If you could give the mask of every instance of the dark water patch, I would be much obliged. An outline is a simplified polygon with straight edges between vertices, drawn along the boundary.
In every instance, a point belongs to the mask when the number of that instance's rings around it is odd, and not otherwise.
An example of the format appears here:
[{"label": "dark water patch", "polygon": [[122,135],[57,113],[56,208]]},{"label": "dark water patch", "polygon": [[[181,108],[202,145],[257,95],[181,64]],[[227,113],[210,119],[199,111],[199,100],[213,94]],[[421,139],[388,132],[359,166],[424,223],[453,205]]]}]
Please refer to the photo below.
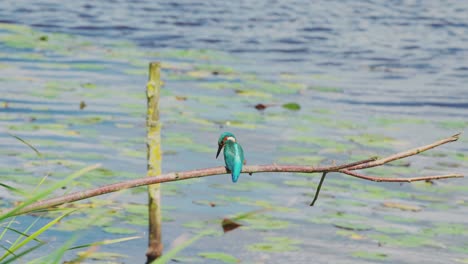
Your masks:
[{"label": "dark water patch", "polygon": [[317,66],[332,67],[342,66],[344,64],[340,62],[321,62],[323,63],[318,63],[316,64]]},{"label": "dark water patch", "polygon": [[199,40],[199,41],[208,43],[212,44],[225,42],[224,40],[218,39],[210,39],[202,38],[197,40]]},{"label": "dark water patch", "polygon": [[399,59],[397,58],[380,57],[379,57],[366,57],[362,58],[370,61],[380,61],[389,63],[394,62],[398,62]]},{"label": "dark water patch", "polygon": [[351,49],[353,50],[348,50],[341,53],[343,56],[348,57],[354,57],[358,55],[367,54],[372,54],[373,52],[373,51],[369,49],[365,50]]},{"label": "dark water patch", "polygon": [[401,75],[397,75],[393,74],[391,75],[387,75],[383,76],[382,80],[383,79],[396,80],[403,79],[407,79],[407,77]]},{"label": "dark water patch", "polygon": [[246,40],[243,42],[246,44],[260,44],[259,40],[254,38],[251,38]]},{"label": "dark water patch", "polygon": [[[137,28],[125,25],[104,26],[90,25],[84,25],[82,26],[77,26],[70,28],[73,30],[86,31],[93,35],[95,35],[90,32],[101,31],[109,31],[113,30],[120,31],[124,31],[123,34],[126,31],[130,31],[138,29]],[[99,33],[94,33],[97,34]]]},{"label": "dark water patch", "polygon": [[304,62],[308,60],[304,58],[303,58],[276,58],[278,59],[274,59],[271,61],[276,62]]},{"label": "dark water patch", "polygon": [[287,38],[285,39],[277,39],[275,42],[283,44],[305,44],[305,42],[301,40],[297,39],[293,39]]},{"label": "dark water patch", "polygon": [[447,21],[437,21],[439,22],[434,22],[427,25],[429,26],[436,29],[439,29],[447,27],[464,28],[468,28],[468,24],[464,23],[459,23]]},{"label": "dark water patch", "polygon": [[421,49],[421,47],[417,45],[408,45],[400,47],[404,50],[417,50]]},{"label": "dark water patch", "polygon": [[34,23],[36,24],[32,24],[31,26],[43,29],[52,29],[61,28],[56,24],[52,24],[38,23]]},{"label": "dark water patch", "polygon": [[307,53],[309,49],[310,48],[291,48],[287,49],[273,49],[261,50],[262,53],[283,53],[288,54],[290,53],[295,54],[300,54]]},{"label": "dark water patch", "polygon": [[202,26],[206,23],[202,20],[198,20],[194,21],[177,21],[172,24],[176,26],[187,27],[195,27]]},{"label": "dark water patch", "polygon": [[301,29],[302,31],[309,32],[325,32],[329,33],[334,32],[334,30],[330,28],[322,27],[305,27]]},{"label": "dark water patch", "polygon": [[304,38],[304,39],[312,41],[318,40],[319,41],[325,41],[329,39],[329,38],[321,36],[311,36],[307,35],[302,37]]},{"label": "dark water patch", "polygon": [[[17,21],[4,19],[0,19],[0,23],[12,24],[13,25],[17,23]],[[0,33],[2,30],[4,29],[0,29]]]}]

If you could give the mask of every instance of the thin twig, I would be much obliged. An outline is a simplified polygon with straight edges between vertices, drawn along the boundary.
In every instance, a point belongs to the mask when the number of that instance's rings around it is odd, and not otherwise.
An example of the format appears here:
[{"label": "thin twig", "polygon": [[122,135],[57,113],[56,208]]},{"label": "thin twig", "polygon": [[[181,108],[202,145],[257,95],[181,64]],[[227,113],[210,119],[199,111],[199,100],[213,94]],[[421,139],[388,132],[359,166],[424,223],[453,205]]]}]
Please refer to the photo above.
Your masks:
[{"label": "thin twig", "polygon": [[325,172],[323,173],[318,186],[316,190],[314,198],[310,205],[310,206],[314,206],[315,203],[318,198],[319,192],[320,194],[321,187],[323,183],[326,176],[327,172]]},{"label": "thin twig", "polygon": [[354,167],[358,165],[365,164],[374,161],[378,160],[377,159],[377,157],[371,157],[371,158],[364,160],[359,161],[346,164],[335,166],[329,167],[327,171],[329,172],[332,171],[338,171],[338,170],[347,168]]},{"label": "thin twig", "polygon": [[340,172],[354,177],[366,180],[377,182],[405,182],[426,181],[451,178],[458,178],[465,177],[461,174],[447,174],[443,175],[425,176],[406,178],[395,178],[379,177],[369,176],[358,173],[348,170],[340,170]]},{"label": "thin twig", "polygon": [[428,150],[447,143],[457,141],[461,133],[458,133],[450,137],[440,140],[431,144],[419,147],[392,155],[387,157],[366,163],[347,168],[349,170],[357,170],[369,168],[379,166],[389,162],[404,158],[415,155]]}]

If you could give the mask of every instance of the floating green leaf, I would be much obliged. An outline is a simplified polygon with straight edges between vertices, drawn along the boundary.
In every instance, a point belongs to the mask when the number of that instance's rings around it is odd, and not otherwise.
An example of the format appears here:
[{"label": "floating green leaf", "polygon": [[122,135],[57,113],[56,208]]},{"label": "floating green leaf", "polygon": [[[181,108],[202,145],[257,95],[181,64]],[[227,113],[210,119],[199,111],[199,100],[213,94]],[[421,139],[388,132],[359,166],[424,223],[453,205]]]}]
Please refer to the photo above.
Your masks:
[{"label": "floating green leaf", "polygon": [[169,262],[172,259],[182,250],[187,247],[191,245],[197,241],[205,236],[208,236],[213,235],[218,233],[214,230],[206,230],[201,232],[189,239],[183,242],[171,249],[163,255],[151,263],[154,264],[161,264]]},{"label": "floating green leaf", "polygon": [[369,260],[386,260],[388,257],[388,255],[383,253],[374,252],[364,251],[357,251],[352,253],[352,256],[358,258]]},{"label": "floating green leaf", "polygon": [[289,110],[296,111],[300,110],[301,108],[301,106],[299,104],[295,103],[285,103],[287,104],[283,104],[282,107]]},{"label": "floating green leaf", "polygon": [[267,231],[277,229],[285,229],[291,226],[290,222],[273,218],[273,217],[265,215],[255,215],[255,216],[248,218],[244,219],[244,221],[248,224],[244,227],[248,229],[262,230]]},{"label": "floating green leaf", "polygon": [[107,226],[109,227],[104,227],[103,230],[105,232],[115,234],[124,234],[122,235],[129,234],[133,234],[137,232],[133,229],[126,228],[114,226]]},{"label": "floating green leaf", "polygon": [[325,158],[321,156],[305,155],[298,156],[296,155],[291,155],[293,156],[280,157],[278,160],[279,163],[307,165],[314,166],[320,164]]},{"label": "floating green leaf", "polygon": [[281,252],[296,251],[300,249],[297,245],[301,243],[299,240],[291,239],[288,237],[267,237],[266,239],[265,237],[265,242],[261,243],[252,244],[247,246],[247,249],[251,251],[272,252]]},{"label": "floating green leaf", "polygon": [[77,255],[82,259],[92,259],[97,260],[106,261],[106,263],[110,263],[109,261],[115,260],[119,260],[119,262],[124,258],[128,258],[128,256],[127,255],[113,252],[101,252],[103,251],[97,252],[84,251],[82,252],[78,252]]},{"label": "floating green leaf", "polygon": [[349,239],[358,240],[362,240],[366,238],[366,237],[356,232],[351,231],[347,230],[337,230],[337,235],[343,236],[349,238]]},{"label": "floating green leaf", "polygon": [[198,255],[207,259],[211,259],[219,261],[225,263],[236,263],[240,262],[240,260],[231,255],[225,253],[213,252],[202,252],[198,254]]},{"label": "floating green leaf", "polygon": [[417,212],[422,210],[422,208],[420,207],[408,204],[399,203],[395,202],[384,202],[382,205],[385,207],[390,208],[394,208],[399,209],[405,211],[410,211]]},{"label": "floating green leaf", "polygon": [[465,120],[446,120],[438,122],[438,125],[444,128],[449,129],[457,129],[462,130],[467,128],[468,126],[468,122]]},{"label": "floating green leaf", "polygon": [[346,136],[350,141],[355,142],[362,145],[377,147],[389,147],[392,145],[396,144],[396,140],[390,137],[378,134],[360,134],[362,135],[350,136]]},{"label": "floating green leaf", "polygon": [[436,223],[435,225],[429,228],[422,229],[422,233],[431,236],[447,235],[458,236],[468,236],[468,229],[466,225],[465,224],[451,223]]}]

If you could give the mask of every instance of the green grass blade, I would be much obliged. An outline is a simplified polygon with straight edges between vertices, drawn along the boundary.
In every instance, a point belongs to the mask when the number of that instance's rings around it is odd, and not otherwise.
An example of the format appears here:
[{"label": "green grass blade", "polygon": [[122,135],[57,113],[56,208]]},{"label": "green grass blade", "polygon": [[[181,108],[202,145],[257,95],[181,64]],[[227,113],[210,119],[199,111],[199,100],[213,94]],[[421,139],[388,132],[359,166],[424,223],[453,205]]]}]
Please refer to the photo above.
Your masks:
[{"label": "green grass blade", "polygon": [[[44,159],[44,155],[42,155],[42,153],[37,150],[39,149],[36,148],[31,144],[18,136],[8,133],[8,134],[21,142],[26,145],[30,148],[41,158],[44,163],[45,164],[46,164],[46,160]],[[46,174],[41,180],[34,190],[34,192],[40,187],[50,174],[48,171]]]},{"label": "green grass blade", "polygon": [[78,257],[72,260],[73,263],[81,263],[85,260],[89,258],[93,258],[93,256],[96,252],[96,247],[100,245],[105,245],[117,243],[135,239],[142,238],[138,236],[132,236],[134,237],[129,237],[110,240],[105,240],[92,243],[73,247],[72,247],[67,250],[71,250],[89,247],[88,251],[83,252],[83,254],[78,254]]},{"label": "green grass blade", "polygon": [[69,248],[68,250],[72,250],[76,249],[89,247],[94,246],[107,245],[111,244],[118,243],[122,242],[137,239],[142,237],[138,236],[131,236],[133,237],[117,238],[119,239],[104,240],[87,244],[82,245]]},{"label": "green grass blade", "polygon": [[173,248],[169,251],[151,263],[152,264],[163,264],[168,262],[172,259],[182,250],[187,247],[191,245],[203,237],[214,234],[218,233],[216,232],[218,231],[214,230],[209,229],[211,230],[206,230],[197,234],[197,235],[188,240]]},{"label": "green grass blade", "polygon": [[30,198],[25,201],[20,205],[16,207],[10,211],[0,216],[0,221],[4,220],[5,219],[14,215],[22,209],[31,204],[47,196],[54,191],[58,189],[84,174],[97,168],[100,167],[100,164],[94,164],[96,165],[89,166],[82,169],[72,174],[65,179],[58,182],[54,184],[46,190],[42,191]]},{"label": "green grass blade", "polygon": [[8,229],[6,229],[10,227],[13,222],[14,224],[14,222],[16,218],[14,216],[9,222],[7,226],[4,229],[0,235],[0,239],[2,239],[6,233]]},{"label": "green grass blade", "polygon": [[[49,229],[66,216],[70,214],[76,210],[72,210],[56,218],[45,225],[38,230],[33,233],[28,237],[22,241],[15,245],[9,248],[9,251],[14,252],[15,252],[33,240],[38,236],[44,232]],[[10,255],[10,253],[6,252],[0,259],[0,261],[5,259],[6,257]]]},{"label": "green grass blade", "polygon": [[[25,237],[29,237],[30,236],[26,233],[24,233],[28,231],[22,232],[13,228],[8,227],[4,228],[20,235],[21,236]],[[33,239],[37,242],[44,243],[44,241],[42,241],[36,238],[37,239]]]},{"label": "green grass blade", "polygon": [[6,184],[2,183],[0,183],[0,187],[1,186],[7,189],[8,189],[8,190],[21,195],[23,196],[27,194],[27,193],[23,191],[18,189]]},{"label": "green grass blade", "polygon": [[42,263],[58,264],[62,263],[62,259],[65,253],[68,249],[78,238],[78,234],[75,234],[73,237],[68,240],[59,248],[46,256],[28,262],[29,264]]},{"label": "green grass blade", "polygon": [[249,218],[258,214],[263,213],[269,211],[269,209],[265,208],[266,209],[261,209],[248,212],[244,213],[240,213],[235,215],[229,218],[232,220],[241,220]]},{"label": "green grass blade", "polygon": [[[30,224],[23,233],[27,233],[35,224],[40,218],[39,217],[37,218],[33,221],[34,222]],[[10,246],[10,249],[20,242],[22,238],[22,236],[18,236],[14,243]]]},{"label": "green grass blade", "polygon": [[7,133],[11,136],[23,143],[33,150],[40,158],[42,155],[35,147],[25,140],[21,138],[18,136],[14,135],[10,133]]},{"label": "green grass blade", "polygon": [[35,250],[44,245],[46,244],[44,243],[39,243],[32,247],[27,249],[28,250],[23,251],[18,254],[12,254],[14,255],[10,258],[2,262],[1,264],[5,264],[12,263],[12,262],[17,260],[23,256],[30,253],[31,252]]},{"label": "green grass blade", "polygon": [[0,245],[0,247],[6,251],[8,252],[6,253],[12,254],[10,255],[17,256],[13,253],[15,252],[12,252],[6,247],[2,245]]}]

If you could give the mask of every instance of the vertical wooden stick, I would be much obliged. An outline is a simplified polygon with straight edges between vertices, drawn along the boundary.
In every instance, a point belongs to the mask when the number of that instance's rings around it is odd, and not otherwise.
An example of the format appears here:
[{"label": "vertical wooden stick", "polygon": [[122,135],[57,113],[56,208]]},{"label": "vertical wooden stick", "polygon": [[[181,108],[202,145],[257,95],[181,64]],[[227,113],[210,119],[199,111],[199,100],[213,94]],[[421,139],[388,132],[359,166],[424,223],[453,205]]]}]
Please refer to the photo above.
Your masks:
[{"label": "vertical wooden stick", "polygon": [[[161,174],[161,137],[160,133],[161,129],[161,124],[159,118],[159,101],[161,84],[160,75],[160,62],[153,62],[149,64],[149,80],[147,84],[147,163],[147,176],[149,177]],[[160,184],[148,185],[149,205],[148,203],[149,215],[149,239],[148,250],[146,254],[147,258],[147,263],[150,263],[157,258],[162,255],[163,245],[161,239],[161,219]]]}]

